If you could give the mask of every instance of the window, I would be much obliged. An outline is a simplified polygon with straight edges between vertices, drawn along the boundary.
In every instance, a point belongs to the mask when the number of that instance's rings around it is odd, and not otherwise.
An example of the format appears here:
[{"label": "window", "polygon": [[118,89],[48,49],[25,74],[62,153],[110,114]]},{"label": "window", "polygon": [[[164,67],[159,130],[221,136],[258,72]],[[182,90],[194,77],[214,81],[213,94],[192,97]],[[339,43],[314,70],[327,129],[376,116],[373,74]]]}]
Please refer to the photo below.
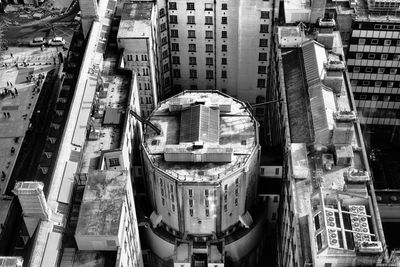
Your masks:
[{"label": "window", "polygon": [[188,30],[188,38],[195,38],[196,37],[195,34],[195,30]]},{"label": "window", "polygon": [[388,56],[388,54],[382,54],[381,56],[381,60],[387,60]]},{"label": "window", "polygon": [[391,40],[385,40],[384,43],[385,46],[390,46],[391,44]]},{"label": "window", "polygon": [[195,10],[195,3],[193,2],[188,2],[187,5],[187,10]]},{"label": "window", "polygon": [[400,46],[400,40],[397,40],[396,45],[396,46]]},{"label": "window", "polygon": [[277,203],[279,201],[279,197],[278,196],[274,196],[273,201],[275,203]]},{"label": "window", "polygon": [[369,81],[363,81],[362,85],[365,86],[369,86]]},{"label": "window", "polygon": [[177,24],[178,22],[177,16],[175,15],[170,15],[170,24]]},{"label": "window", "polygon": [[166,23],[162,23],[160,26],[161,32],[166,30]]},{"label": "window", "polygon": [[174,10],[178,9],[177,8],[176,2],[169,2],[169,9]]},{"label": "window", "polygon": [[189,44],[189,52],[195,52],[196,50],[196,44]]},{"label": "window", "polygon": [[372,68],[370,67],[366,67],[366,72],[368,73],[372,72]]},{"label": "window", "polygon": [[276,212],[273,212],[272,214],[272,218],[270,219],[275,220],[276,220]]},{"label": "window", "polygon": [[208,25],[213,25],[213,17],[211,16],[205,16],[205,24]]},{"label": "window", "polygon": [[206,31],[205,34],[206,37],[204,38],[209,39],[213,39],[213,31]]},{"label": "window", "polygon": [[227,4],[225,3],[224,2],[221,6],[221,10],[227,10],[228,8],[227,9]]},{"label": "window", "polygon": [[238,206],[238,199],[236,197],[235,199],[234,203],[235,201],[235,206]]},{"label": "window", "polygon": [[378,72],[379,74],[383,74],[385,72],[385,68],[378,68]]},{"label": "window", "polygon": [[373,101],[377,101],[379,97],[377,96],[379,95],[372,95],[371,100]]},{"label": "window", "polygon": [[387,82],[387,87],[393,87],[394,83],[395,82]]},{"label": "window", "polygon": [[227,58],[221,58],[221,65],[227,65]]},{"label": "window", "polygon": [[162,53],[162,57],[164,58],[168,57],[168,50],[164,50]]},{"label": "window", "polygon": [[167,44],[167,37],[164,37],[161,39],[162,45]]},{"label": "window", "polygon": [[172,29],[171,32],[171,37],[177,38],[178,36],[178,30],[174,29]]},{"label": "window", "polygon": [[133,60],[132,55],[127,55],[127,59],[128,61],[132,61]]},{"label": "window", "polygon": [[387,102],[390,101],[390,96],[389,95],[385,95],[383,98],[383,101]]},{"label": "window", "polygon": [[393,57],[393,61],[399,61],[400,57],[400,54],[394,54]]},{"label": "window", "polygon": [[172,212],[175,212],[176,208],[175,210],[175,204],[172,204]]},{"label": "window", "polygon": [[210,66],[213,65],[213,58],[211,57],[207,57],[206,60],[206,65]]},{"label": "window", "polygon": [[260,27],[260,33],[268,33],[269,31],[269,25],[267,24],[261,24]]},{"label": "window", "polygon": [[269,19],[270,18],[269,13],[269,11],[261,11],[261,19]]},{"label": "window", "polygon": [[193,191],[190,187],[188,190],[188,193],[189,197],[193,197]]},{"label": "window", "polygon": [[262,61],[267,61],[267,53],[259,53],[259,59],[257,60]]},{"label": "window", "polygon": [[221,51],[226,52],[227,50],[227,45],[222,45],[221,47]]},{"label": "window", "polygon": [[397,69],[393,68],[390,69],[390,74],[396,74],[397,73]]},{"label": "window", "polygon": [[190,75],[190,78],[194,79],[197,78],[197,70],[192,70],[194,69],[190,70],[190,74],[189,72]]},{"label": "window", "polygon": [[382,85],[382,81],[375,81],[375,87],[380,87]]},{"label": "window", "polygon": [[187,24],[195,24],[195,16],[187,16]]},{"label": "window", "polygon": [[173,64],[180,64],[180,58],[177,56],[173,56],[172,58]]},{"label": "window", "polygon": [[223,16],[221,20],[221,24],[227,24],[227,17]]},{"label": "window", "polygon": [[258,66],[258,74],[266,74],[266,66]]},{"label": "window", "polygon": [[221,78],[227,78],[227,71],[226,70],[222,70],[221,73]]},{"label": "window", "polygon": [[351,86],[357,86],[358,81],[356,80],[351,80]]},{"label": "window", "polygon": [[206,52],[213,52],[213,45],[210,44],[206,44]]},{"label": "window", "polygon": [[206,217],[209,217],[209,209],[206,209],[205,212]]},{"label": "window", "polygon": [[268,47],[268,39],[260,39],[259,46],[262,47]]},{"label": "window", "polygon": [[189,57],[189,65],[196,65],[196,57]]},{"label": "window", "polygon": [[193,207],[193,199],[189,199],[189,207]]},{"label": "window", "polygon": [[363,57],[363,53],[356,53],[356,59],[362,59]]},{"label": "window", "polygon": [[359,46],[360,45],[364,45],[366,40],[364,38],[360,38],[358,41]]},{"label": "window", "polygon": [[368,59],[375,59],[375,54],[373,53],[369,53],[368,55]]},{"label": "window", "polygon": [[188,210],[190,211],[190,216],[193,217],[193,209]]},{"label": "window", "polygon": [[222,31],[221,37],[223,38],[227,38],[227,31]]},{"label": "window", "polygon": [[257,79],[257,87],[260,88],[265,88],[266,82],[266,80],[264,79]]},{"label": "window", "polygon": [[173,72],[174,78],[180,78],[181,77],[180,70],[178,69],[174,69]]},{"label": "window", "polygon": [[197,90],[197,85],[190,85],[190,90]]},{"label": "window", "polygon": [[213,79],[213,71],[211,70],[206,70],[206,79]]},{"label": "window", "polygon": [[371,42],[372,45],[377,45],[378,43],[378,39],[372,39]]},{"label": "window", "polygon": [[179,44],[177,43],[172,43],[171,46],[171,50],[174,51],[179,51]]},{"label": "window", "polygon": [[367,99],[367,95],[363,94],[360,95],[360,100],[366,100]]},{"label": "window", "polygon": [[147,61],[147,55],[142,55],[142,61]]},{"label": "window", "polygon": [[163,8],[161,8],[159,14],[160,18],[161,18],[165,16],[165,9]]},{"label": "window", "polygon": [[109,166],[112,167],[118,166],[120,165],[119,158],[110,158],[109,161]]},{"label": "window", "polygon": [[227,204],[224,204],[224,212],[227,212]]},{"label": "window", "polygon": [[205,3],[205,10],[213,10],[213,4],[211,3]]}]

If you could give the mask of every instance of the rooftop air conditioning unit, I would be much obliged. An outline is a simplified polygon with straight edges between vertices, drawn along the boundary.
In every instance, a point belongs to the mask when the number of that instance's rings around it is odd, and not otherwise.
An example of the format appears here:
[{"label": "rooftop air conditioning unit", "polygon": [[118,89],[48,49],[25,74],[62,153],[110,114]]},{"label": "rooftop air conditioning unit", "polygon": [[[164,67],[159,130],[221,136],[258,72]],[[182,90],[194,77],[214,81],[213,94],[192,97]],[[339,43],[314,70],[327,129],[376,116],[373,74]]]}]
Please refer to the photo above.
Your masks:
[{"label": "rooftop air conditioning unit", "polygon": [[383,252],[382,243],[379,241],[365,241],[360,243],[358,248],[359,252],[364,253],[379,253]]}]

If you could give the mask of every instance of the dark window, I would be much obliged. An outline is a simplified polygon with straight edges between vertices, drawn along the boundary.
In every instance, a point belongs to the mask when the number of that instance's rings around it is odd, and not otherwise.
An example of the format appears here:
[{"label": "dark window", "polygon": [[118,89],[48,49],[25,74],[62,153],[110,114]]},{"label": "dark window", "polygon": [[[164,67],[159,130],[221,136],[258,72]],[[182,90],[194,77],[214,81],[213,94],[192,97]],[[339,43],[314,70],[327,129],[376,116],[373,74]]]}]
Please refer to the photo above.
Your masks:
[{"label": "dark window", "polygon": [[222,17],[221,23],[223,24],[227,24],[227,17]]},{"label": "dark window", "polygon": [[209,39],[213,39],[213,31],[206,31],[205,34],[206,37],[204,38]]},{"label": "dark window", "polygon": [[171,46],[171,50],[174,51],[179,51],[179,44],[177,43],[172,43]]},{"label": "dark window", "polygon": [[223,70],[221,72],[221,78],[227,78],[227,71]]},{"label": "dark window", "polygon": [[206,60],[206,65],[210,65],[208,66],[213,65],[213,58],[211,57],[207,57]]},{"label": "dark window", "polygon": [[268,58],[267,53],[259,53],[259,59],[257,60],[262,61],[267,61],[267,56]]},{"label": "dark window", "polygon": [[162,23],[160,26],[161,31],[165,31],[166,29],[166,23]]},{"label": "dark window", "polygon": [[261,19],[269,19],[270,18],[269,11],[261,11]]},{"label": "dark window", "polygon": [[196,65],[196,57],[189,57],[189,65]]},{"label": "dark window", "polygon": [[223,3],[221,7],[222,10],[227,10],[228,8],[227,9],[227,4],[225,3]]},{"label": "dark window", "polygon": [[196,44],[189,44],[189,52],[195,52],[196,50]]},{"label": "dark window", "polygon": [[213,25],[213,17],[211,16],[206,16],[205,19],[205,24],[208,25]]},{"label": "dark window", "polygon": [[188,30],[188,38],[195,38],[196,37],[195,34],[195,30]]},{"label": "dark window", "polygon": [[195,10],[195,3],[193,2],[188,2],[187,5],[187,10]]},{"label": "dark window", "polygon": [[167,44],[167,37],[163,37],[161,40],[162,45]]},{"label": "dark window", "polygon": [[180,78],[181,77],[180,70],[178,69],[174,69],[173,72],[175,78]]},{"label": "dark window", "polygon": [[162,52],[162,57],[164,58],[168,57],[168,50],[166,50]]},{"label": "dark window", "polygon": [[223,49],[220,49],[224,52],[228,51],[227,50],[227,45],[222,45],[221,48]]},{"label": "dark window", "polygon": [[258,74],[266,74],[266,66],[258,66]]},{"label": "dark window", "polygon": [[195,24],[195,16],[187,16],[187,23],[190,24]]},{"label": "dark window", "polygon": [[221,37],[223,38],[227,38],[227,31],[222,31]]},{"label": "dark window", "polygon": [[210,44],[206,44],[206,52],[213,52],[213,45]]},{"label": "dark window", "polygon": [[178,36],[178,30],[174,29],[172,29],[171,32],[171,37],[177,38]]},{"label": "dark window", "polygon": [[120,165],[119,160],[119,158],[110,158],[109,161],[109,166],[111,167],[118,166]]},{"label": "dark window", "polygon": [[221,58],[221,64],[223,65],[227,65],[227,58]]},{"label": "dark window", "polygon": [[197,85],[190,85],[190,90],[197,90]]},{"label": "dark window", "polygon": [[177,56],[173,56],[172,58],[173,64],[180,64],[180,58]]},{"label": "dark window", "polygon": [[170,15],[170,24],[177,24],[178,22],[177,16],[175,15]]},{"label": "dark window", "polygon": [[268,39],[260,39],[259,46],[262,47],[268,47]]},{"label": "dark window", "polygon": [[174,10],[178,9],[177,8],[176,2],[169,2],[169,9]]},{"label": "dark window", "polygon": [[264,79],[258,79],[257,82],[257,87],[260,88],[265,88],[266,82],[266,80]]},{"label": "dark window", "polygon": [[160,18],[161,18],[165,16],[165,9],[163,8],[161,8],[159,14]]},{"label": "dark window", "polygon": [[191,69],[190,72],[190,78],[195,79],[193,78],[197,78],[197,70],[195,70]]},{"label": "dark window", "polygon": [[269,25],[267,24],[261,24],[260,27],[260,33],[268,33],[269,31]]},{"label": "dark window", "polygon": [[206,70],[206,79],[213,79],[213,71],[211,70]]}]

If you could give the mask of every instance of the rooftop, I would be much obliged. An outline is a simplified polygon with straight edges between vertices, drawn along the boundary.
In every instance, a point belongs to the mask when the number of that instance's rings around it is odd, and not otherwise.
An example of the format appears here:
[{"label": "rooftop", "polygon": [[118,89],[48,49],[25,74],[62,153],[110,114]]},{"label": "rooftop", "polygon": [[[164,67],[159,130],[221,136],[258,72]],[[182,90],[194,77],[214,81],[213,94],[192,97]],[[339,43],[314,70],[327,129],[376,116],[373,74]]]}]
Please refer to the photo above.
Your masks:
[{"label": "rooftop", "polygon": [[76,234],[80,235],[103,236],[114,236],[118,234],[120,219],[124,201],[127,183],[129,181],[127,172],[115,171],[94,171],[89,174],[83,197],[76,229]]},{"label": "rooftop", "polygon": [[[202,91],[191,92],[187,91],[161,103],[151,116],[150,121],[162,131],[159,136],[149,127],[145,135],[144,145],[149,156],[153,160],[155,165],[176,178],[187,181],[195,180],[202,181],[214,181],[243,165],[258,146],[257,133],[258,124],[248,111],[243,103],[228,96],[214,91]],[[196,137],[200,135],[204,138],[186,138],[192,134]],[[192,127],[188,128],[189,120]],[[206,123],[209,127],[203,127]]]},{"label": "rooftop", "polygon": [[142,2],[138,3],[125,3],[123,7],[120,24],[118,31],[117,38],[147,38],[151,36],[151,18],[153,6],[153,3],[149,2]]}]

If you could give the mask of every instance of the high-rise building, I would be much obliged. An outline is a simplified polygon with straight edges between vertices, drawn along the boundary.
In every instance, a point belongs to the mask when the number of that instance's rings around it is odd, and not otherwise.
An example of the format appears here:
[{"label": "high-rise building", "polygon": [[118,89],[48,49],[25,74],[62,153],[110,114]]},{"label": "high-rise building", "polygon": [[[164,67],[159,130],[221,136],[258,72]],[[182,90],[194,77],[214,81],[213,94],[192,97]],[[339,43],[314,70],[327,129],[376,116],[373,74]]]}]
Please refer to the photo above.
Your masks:
[{"label": "high-rise building", "polygon": [[[281,196],[278,235],[278,266],[396,266],[390,263],[378,207],[357,115],[348,74],[344,62],[344,57],[339,32],[331,31],[332,43],[325,32],[323,38],[305,35],[300,27],[278,27],[273,58],[276,65],[274,71],[275,95],[282,97],[282,101],[274,105],[276,120],[275,124],[280,132],[284,150],[288,157],[284,159],[283,191]],[[318,42],[314,39],[323,40],[325,44]]]},{"label": "high-rise building", "polygon": [[162,102],[148,120],[162,132],[158,133],[149,128],[144,134],[143,147],[143,154],[149,200],[152,210],[145,233],[142,237],[146,239],[151,251],[157,256],[148,260],[151,266],[158,266],[163,262],[156,259],[172,260],[176,266],[226,266],[234,262],[240,266],[256,266],[256,256],[266,217],[266,208],[256,204],[260,148],[258,140],[258,123],[248,110],[244,103],[217,91],[186,91]]}]

